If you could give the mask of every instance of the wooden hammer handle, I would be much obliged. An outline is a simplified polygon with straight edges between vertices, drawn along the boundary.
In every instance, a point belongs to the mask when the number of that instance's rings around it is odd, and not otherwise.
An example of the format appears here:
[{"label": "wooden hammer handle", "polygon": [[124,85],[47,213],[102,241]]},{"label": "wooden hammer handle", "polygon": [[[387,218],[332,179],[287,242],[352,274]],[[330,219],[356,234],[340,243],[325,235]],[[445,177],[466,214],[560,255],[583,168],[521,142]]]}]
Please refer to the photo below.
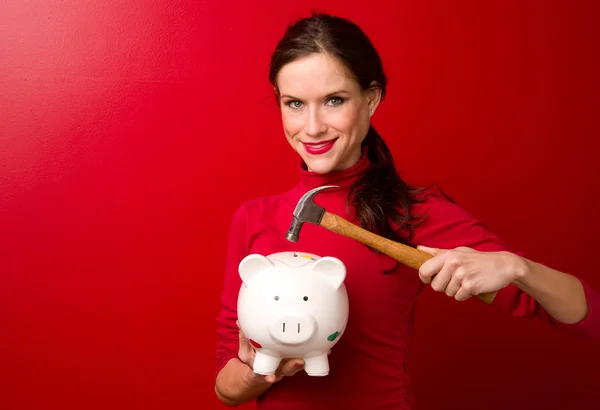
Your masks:
[{"label": "wooden hammer handle", "polygon": [[[434,256],[406,245],[382,237],[353,224],[346,220],[332,213],[325,212],[322,218],[320,225],[331,231],[356,240],[393,258],[401,263],[414,269],[418,270],[422,264]],[[486,303],[491,304],[496,296],[496,292],[477,294],[474,296]]]}]

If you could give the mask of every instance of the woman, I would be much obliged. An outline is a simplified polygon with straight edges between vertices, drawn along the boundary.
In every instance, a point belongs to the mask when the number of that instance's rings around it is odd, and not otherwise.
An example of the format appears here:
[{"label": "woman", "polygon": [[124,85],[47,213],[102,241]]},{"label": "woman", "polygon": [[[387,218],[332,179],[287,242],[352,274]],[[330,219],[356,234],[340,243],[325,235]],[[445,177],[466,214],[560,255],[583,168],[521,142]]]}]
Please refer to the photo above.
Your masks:
[{"label": "woman", "polygon": [[[591,315],[600,303],[598,295],[576,277],[539,265],[514,253],[497,237],[455,204],[432,191],[412,189],[397,175],[389,149],[370,123],[370,119],[385,96],[386,80],[378,53],[359,27],[344,19],[318,14],[290,26],[272,56],[270,76],[281,111],[284,132],[290,145],[300,156],[300,180],[294,188],[282,194],[246,202],[236,212],[231,227],[227,264],[219,324],[215,391],[221,400],[231,406],[257,399],[260,409],[411,409],[415,408],[406,371],[407,353],[411,346],[414,302],[425,284],[460,301],[479,293],[499,291],[493,305],[514,315],[536,318],[555,326],[578,334],[594,336],[600,333],[600,315]],[[340,258],[347,266],[346,284],[351,303],[350,318],[346,332],[330,354],[330,374],[326,377],[311,377],[302,372],[302,359],[284,360],[275,376],[260,376],[252,372],[253,349],[236,325],[236,304],[240,283],[237,268],[242,258],[251,253],[265,254],[296,250]],[[376,253],[357,242],[315,226],[305,225],[298,243],[292,244],[285,239],[294,207],[302,195],[310,189],[327,184],[340,186],[319,193],[319,203],[327,209],[383,236],[417,247],[436,256],[423,265],[418,274],[384,255]]]}]

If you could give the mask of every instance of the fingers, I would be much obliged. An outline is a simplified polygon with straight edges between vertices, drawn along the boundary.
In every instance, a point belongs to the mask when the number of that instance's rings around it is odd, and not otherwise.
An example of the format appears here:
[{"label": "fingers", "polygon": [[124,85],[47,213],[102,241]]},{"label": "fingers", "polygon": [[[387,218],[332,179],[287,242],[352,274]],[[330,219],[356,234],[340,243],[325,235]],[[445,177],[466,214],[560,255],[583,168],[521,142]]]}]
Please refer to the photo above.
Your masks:
[{"label": "fingers", "polygon": [[240,344],[245,343],[249,344],[249,342],[246,338],[244,334],[241,329],[240,324],[239,326],[239,321],[236,320],[236,324],[238,328],[238,334],[240,342]]},{"label": "fingers", "polygon": [[238,321],[236,321],[239,330],[238,333],[239,338],[238,357],[241,361],[252,368],[253,367],[254,359],[256,352],[254,348],[241,330]]},{"label": "fingers", "polygon": [[457,273],[455,273],[445,288],[444,291],[445,294],[450,297],[455,297],[455,296],[461,287],[461,283],[462,281],[461,276]]},{"label": "fingers", "polygon": [[[419,245],[418,244],[417,249],[435,256],[448,251],[449,250],[437,248],[424,246],[425,245]],[[453,249],[454,251],[467,252],[476,252],[478,251],[474,249],[469,247],[461,246]]]},{"label": "fingers", "polygon": [[273,375],[269,375],[265,376],[265,381],[272,384],[277,382],[281,380],[283,376],[279,376],[275,374]]},{"label": "fingers", "polygon": [[[461,288],[464,275],[464,269],[461,262],[462,258],[459,252],[470,252],[471,248],[458,248],[451,251],[442,250],[423,246],[418,246],[419,249],[436,256],[422,264],[419,270],[419,276],[424,283],[430,283],[432,288],[436,291],[443,292],[450,297],[455,297]],[[464,289],[458,296],[465,300],[470,296]]]},{"label": "fingers", "polygon": [[240,347],[244,347],[248,346],[250,348],[248,349],[254,350],[253,346],[250,343],[248,339],[247,339],[239,326],[239,322],[237,320],[236,323],[238,326],[239,331],[238,332]]},{"label": "fingers", "polygon": [[[427,284],[431,282],[434,276],[440,272],[444,265],[445,259],[445,253],[440,253],[439,255],[435,256],[422,264],[418,272],[420,278],[423,283]],[[428,248],[419,246],[418,248],[427,250],[432,248]],[[437,250],[432,252],[436,253],[440,251]]]},{"label": "fingers", "polygon": [[248,344],[249,346],[249,342],[245,336],[242,331],[238,331],[239,340],[240,344]]},{"label": "fingers", "polygon": [[450,250],[441,249],[418,245],[416,248],[433,256],[432,258],[423,263],[419,270],[419,276],[423,283],[427,284],[430,283],[432,288],[436,291],[444,292],[448,297],[453,297],[458,301],[464,301],[476,294],[481,287],[481,282],[486,279],[483,275],[490,270],[489,266],[490,264],[489,260],[485,260],[485,253],[469,247],[460,247]]},{"label": "fingers", "polygon": [[241,361],[252,367],[253,360],[255,355],[255,351],[253,347],[245,337],[240,330],[239,335],[239,341],[238,356]]},{"label": "fingers", "polygon": [[434,290],[439,292],[444,291],[449,283],[453,277],[452,276],[453,270],[446,264],[441,268],[440,272],[435,275],[431,278],[431,286]]},{"label": "fingers", "polygon": [[299,371],[303,369],[304,363],[304,359],[291,359],[287,360],[280,365],[280,371],[283,376],[292,376]]},{"label": "fingers", "polygon": [[240,343],[244,342],[249,344],[249,342],[242,331],[238,325],[238,334],[240,341]]},{"label": "fingers", "polygon": [[457,301],[464,301],[470,298],[472,295],[471,291],[466,287],[462,285],[456,293],[454,297]]},{"label": "fingers", "polygon": [[272,383],[278,382],[284,377],[290,377],[294,375],[300,371],[304,368],[304,359],[286,359],[282,360],[279,367],[274,375],[265,376],[265,381]]},{"label": "fingers", "polygon": [[419,245],[418,244],[417,249],[426,253],[428,253],[434,256],[436,256],[444,251],[438,248],[428,247],[423,245]]}]

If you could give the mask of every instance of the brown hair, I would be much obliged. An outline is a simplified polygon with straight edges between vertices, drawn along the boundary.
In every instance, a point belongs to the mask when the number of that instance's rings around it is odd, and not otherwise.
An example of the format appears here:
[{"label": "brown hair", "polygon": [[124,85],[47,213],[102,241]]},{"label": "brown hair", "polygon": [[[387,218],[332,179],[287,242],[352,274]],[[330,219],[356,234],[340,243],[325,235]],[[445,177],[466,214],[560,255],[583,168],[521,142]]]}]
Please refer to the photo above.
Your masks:
[{"label": "brown hair", "polygon": [[[271,57],[269,79],[275,90],[277,101],[279,101],[276,79],[279,70],[285,65],[299,58],[315,53],[326,53],[338,59],[353,74],[363,90],[376,86],[381,92],[381,100],[385,99],[387,80],[380,57],[370,40],[356,24],[346,19],[321,13],[313,13],[311,17],[301,19],[290,25],[276,47]],[[410,186],[401,179],[396,170],[392,155],[383,139],[371,125],[362,144],[368,148],[367,154],[372,166],[350,189],[348,202],[353,204],[362,227],[387,238],[406,243],[412,238],[416,217],[410,215],[411,205],[419,200],[414,196],[419,191]],[[390,220],[400,226],[397,230],[392,227]]]}]

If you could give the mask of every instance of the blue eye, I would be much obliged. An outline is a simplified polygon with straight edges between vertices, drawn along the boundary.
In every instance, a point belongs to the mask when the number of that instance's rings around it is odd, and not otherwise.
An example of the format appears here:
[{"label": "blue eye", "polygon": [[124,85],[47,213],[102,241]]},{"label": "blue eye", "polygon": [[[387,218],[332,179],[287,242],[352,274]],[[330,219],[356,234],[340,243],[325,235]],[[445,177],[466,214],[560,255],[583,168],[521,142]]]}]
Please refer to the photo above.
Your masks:
[{"label": "blue eye", "polygon": [[332,97],[328,100],[328,104],[329,103],[334,106],[338,106],[342,104],[343,104],[344,100],[342,98],[338,97]]}]

